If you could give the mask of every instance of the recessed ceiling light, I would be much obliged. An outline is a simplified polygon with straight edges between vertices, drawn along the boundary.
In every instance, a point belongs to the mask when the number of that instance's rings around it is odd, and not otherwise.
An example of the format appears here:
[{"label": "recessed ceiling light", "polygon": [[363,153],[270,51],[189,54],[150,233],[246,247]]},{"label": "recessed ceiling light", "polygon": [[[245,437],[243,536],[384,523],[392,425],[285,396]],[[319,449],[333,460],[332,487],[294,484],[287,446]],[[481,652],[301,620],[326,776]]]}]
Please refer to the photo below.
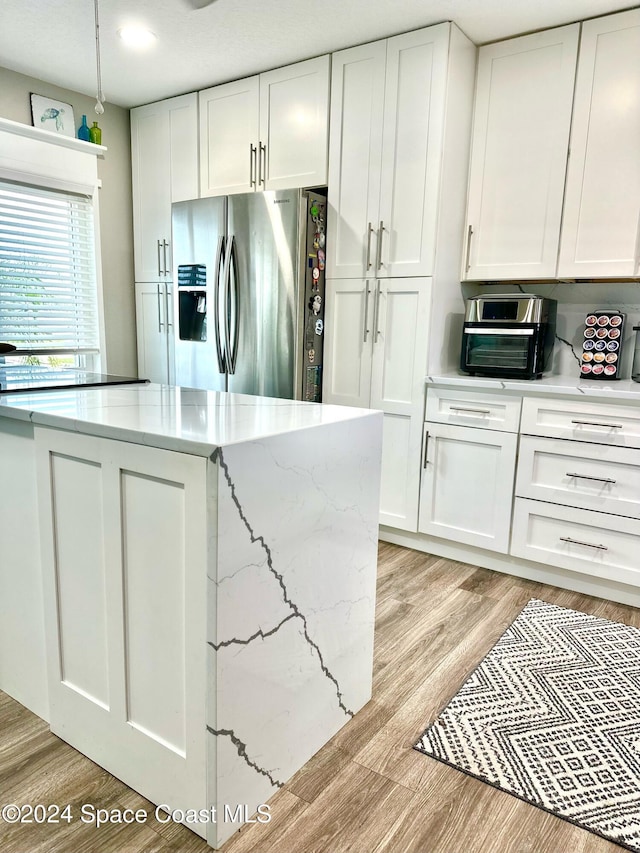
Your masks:
[{"label": "recessed ceiling light", "polygon": [[145,48],[150,46],[156,39],[155,34],[145,28],[138,26],[126,26],[118,29],[117,34],[127,46],[135,48]]}]

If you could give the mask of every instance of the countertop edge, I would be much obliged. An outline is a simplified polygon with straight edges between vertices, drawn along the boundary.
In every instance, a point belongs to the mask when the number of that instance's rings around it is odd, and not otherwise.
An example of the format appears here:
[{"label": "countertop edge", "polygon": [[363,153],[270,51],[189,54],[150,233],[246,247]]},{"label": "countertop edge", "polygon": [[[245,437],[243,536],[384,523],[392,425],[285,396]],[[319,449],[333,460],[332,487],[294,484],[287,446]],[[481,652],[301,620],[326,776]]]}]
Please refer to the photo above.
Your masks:
[{"label": "countertop edge", "polygon": [[608,382],[583,380],[572,376],[551,376],[536,380],[518,380],[473,376],[457,373],[426,375],[425,380],[425,387],[448,387],[480,392],[485,391],[503,391],[528,396],[549,396],[585,398],[613,403],[632,402],[640,403],[640,384],[629,380],[620,380]]}]

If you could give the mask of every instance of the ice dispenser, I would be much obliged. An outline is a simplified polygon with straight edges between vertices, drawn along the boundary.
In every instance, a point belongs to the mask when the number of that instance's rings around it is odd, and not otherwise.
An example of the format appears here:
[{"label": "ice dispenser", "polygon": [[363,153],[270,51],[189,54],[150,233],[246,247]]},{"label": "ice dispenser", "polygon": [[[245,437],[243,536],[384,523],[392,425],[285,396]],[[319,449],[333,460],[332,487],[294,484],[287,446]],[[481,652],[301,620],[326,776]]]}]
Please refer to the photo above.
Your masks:
[{"label": "ice dispenser", "polygon": [[178,315],[179,339],[186,341],[202,342],[207,340],[206,318],[207,314],[206,269],[204,265],[198,264],[196,265],[180,265],[178,269]]}]

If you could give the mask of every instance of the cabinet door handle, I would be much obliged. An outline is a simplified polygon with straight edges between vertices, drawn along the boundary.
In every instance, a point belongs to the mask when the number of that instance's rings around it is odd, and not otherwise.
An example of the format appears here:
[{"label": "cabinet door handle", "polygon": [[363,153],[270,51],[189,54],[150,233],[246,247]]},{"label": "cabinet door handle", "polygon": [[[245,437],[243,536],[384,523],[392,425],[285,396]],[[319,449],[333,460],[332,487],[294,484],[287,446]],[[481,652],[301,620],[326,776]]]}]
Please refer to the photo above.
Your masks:
[{"label": "cabinet door handle", "polygon": [[162,276],[161,258],[162,242],[159,238],[157,241],[157,262],[158,276]]},{"label": "cabinet door handle", "polygon": [[250,143],[250,186],[255,189],[256,185],[257,157],[257,147]]},{"label": "cabinet door handle", "polygon": [[578,473],[565,472],[567,477],[584,479],[603,483],[608,484],[615,484],[617,480],[609,478],[603,478],[586,475],[582,475]]},{"label": "cabinet door handle", "polygon": [[163,324],[161,316],[161,291],[160,293],[161,284],[156,284],[157,302],[158,327],[158,333],[162,333],[164,324]]},{"label": "cabinet door handle", "polygon": [[369,222],[367,232],[367,243],[366,266],[366,270],[369,271],[372,265],[370,260],[371,248],[371,241],[373,230],[372,224],[373,223]]},{"label": "cabinet door handle", "polygon": [[363,343],[366,343],[369,332],[368,323],[368,304],[370,292],[369,283],[370,282],[366,281],[365,286],[365,299],[364,322],[363,339]]},{"label": "cabinet door handle", "polygon": [[382,219],[379,224],[379,234],[378,239],[377,252],[376,269],[380,270],[382,266],[382,242],[383,232],[385,231]]},{"label": "cabinet door handle", "polygon": [[465,264],[465,272],[468,272],[470,268],[470,255],[472,234],[474,233],[471,225],[469,225],[468,229]]},{"label": "cabinet door handle", "polygon": [[577,425],[593,426],[606,428],[611,429],[623,429],[623,425],[584,421],[578,420],[572,420],[571,423]]},{"label": "cabinet door handle", "polygon": [[378,323],[379,319],[379,310],[380,302],[381,288],[378,283],[377,287],[375,307],[374,318],[374,344],[378,342],[379,335],[381,334]]},{"label": "cabinet door handle", "polygon": [[260,141],[259,146],[260,150],[259,169],[259,173],[258,184],[266,188],[266,168],[267,164],[266,157],[266,145],[263,145]]},{"label": "cabinet door handle", "polygon": [[[169,287],[165,282],[164,286],[165,298],[165,313],[167,330],[173,328],[173,311],[170,312],[170,302],[171,296],[169,292]],[[170,321],[170,315],[172,319]]]},{"label": "cabinet door handle", "polygon": [[164,270],[164,275],[170,275],[170,270],[168,266],[167,259],[167,250],[170,244],[163,238],[163,248]]},{"label": "cabinet door handle", "polygon": [[423,469],[426,469],[428,462],[427,453],[428,449],[429,437],[429,432],[425,431],[424,451],[423,462]]},{"label": "cabinet door handle", "polygon": [[491,410],[470,408],[454,406],[450,406],[450,411],[457,411],[467,413],[471,413],[483,415],[487,415],[491,414]]},{"label": "cabinet door handle", "polygon": [[582,541],[573,539],[569,537],[560,537],[560,541],[595,549],[605,551],[609,550],[608,547],[601,544],[595,544],[589,543]]}]

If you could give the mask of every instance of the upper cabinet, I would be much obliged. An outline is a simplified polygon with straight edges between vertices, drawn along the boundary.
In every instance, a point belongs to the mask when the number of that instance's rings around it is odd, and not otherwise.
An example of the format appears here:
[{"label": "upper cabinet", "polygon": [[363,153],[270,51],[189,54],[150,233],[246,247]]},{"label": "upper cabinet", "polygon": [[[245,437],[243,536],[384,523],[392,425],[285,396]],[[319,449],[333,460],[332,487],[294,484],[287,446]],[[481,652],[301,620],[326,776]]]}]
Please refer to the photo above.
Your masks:
[{"label": "upper cabinet", "polygon": [[580,26],[575,24],[485,46],[479,49],[466,230],[466,247],[463,277],[470,280],[548,278],[555,277]]},{"label": "upper cabinet", "polygon": [[639,275],[640,175],[640,9],[634,10],[588,21],[583,24],[575,97],[558,271],[559,277],[628,277]]},{"label": "upper cabinet", "polygon": [[323,56],[246,79],[208,89],[199,93],[200,105],[201,197],[264,190],[323,185],[327,182],[328,113],[329,95],[329,56]]},{"label": "upper cabinet", "polygon": [[443,129],[447,88],[449,46],[452,24],[443,24],[335,53],[332,64],[331,133],[329,155],[328,278],[427,276],[433,275]]},{"label": "upper cabinet", "polygon": [[198,195],[197,95],[193,93],[137,108],[131,110],[132,166],[134,246],[135,280],[139,282],[171,281],[171,203],[194,198]]}]

